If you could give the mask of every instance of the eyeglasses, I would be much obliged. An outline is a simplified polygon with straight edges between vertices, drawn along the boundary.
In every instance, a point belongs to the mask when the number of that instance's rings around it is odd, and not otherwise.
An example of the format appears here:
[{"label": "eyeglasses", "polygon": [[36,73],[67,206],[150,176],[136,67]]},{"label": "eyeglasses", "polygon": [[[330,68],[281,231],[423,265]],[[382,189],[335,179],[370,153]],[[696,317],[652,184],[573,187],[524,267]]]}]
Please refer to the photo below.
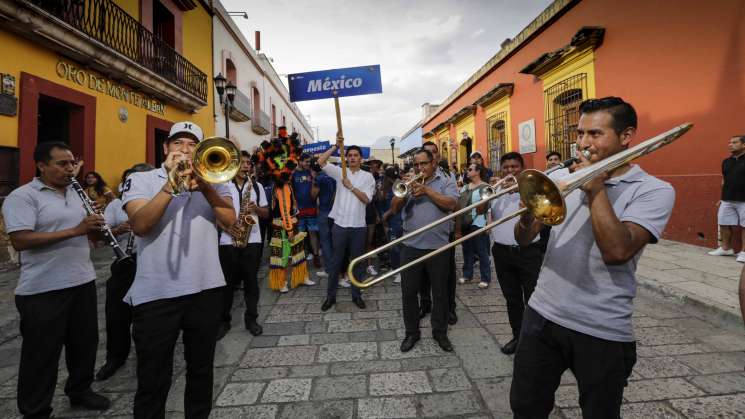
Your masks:
[{"label": "eyeglasses", "polygon": [[478,169],[474,167],[470,168],[468,168],[468,171],[478,171]]},{"label": "eyeglasses", "polygon": [[427,160],[429,161],[421,162],[414,162],[412,166],[419,167],[430,164],[433,161],[431,160]]}]

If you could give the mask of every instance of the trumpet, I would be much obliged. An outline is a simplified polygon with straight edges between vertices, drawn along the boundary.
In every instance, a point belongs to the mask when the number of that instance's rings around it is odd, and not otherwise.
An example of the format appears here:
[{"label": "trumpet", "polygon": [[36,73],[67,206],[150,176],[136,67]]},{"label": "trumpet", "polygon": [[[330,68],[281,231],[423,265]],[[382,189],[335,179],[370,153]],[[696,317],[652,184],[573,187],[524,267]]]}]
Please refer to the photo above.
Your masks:
[{"label": "trumpet", "polygon": [[191,160],[182,160],[175,165],[168,174],[168,180],[173,190],[173,195],[177,196],[188,191],[192,176],[181,173],[191,167],[197,176],[208,183],[223,183],[233,178],[240,169],[240,150],[229,140],[223,137],[210,137],[198,143],[192,155]]},{"label": "trumpet", "polygon": [[420,172],[411,179],[407,181],[398,180],[392,185],[393,193],[396,197],[401,198],[405,198],[409,196],[411,192],[411,186],[415,183],[422,182],[424,178],[424,174]]},{"label": "trumpet", "polygon": [[[352,260],[348,267],[348,278],[353,285],[359,288],[367,288],[399,273],[432,257],[448,250],[513,218],[529,212],[538,220],[547,225],[553,226],[562,223],[566,215],[565,197],[599,175],[611,171],[645,155],[649,154],[674,141],[687,132],[694,125],[685,123],[614,155],[579,170],[556,182],[548,177],[546,173],[531,169],[524,170],[518,177],[516,185],[503,189],[489,197],[433,222]],[[354,276],[354,268],[358,263],[432,228],[466,211],[483,204],[488,200],[497,198],[512,191],[516,188],[525,207],[490,223],[485,226],[398,268],[376,277],[361,281]],[[587,157],[586,149],[582,152]],[[568,159],[563,163],[571,163]]]}]

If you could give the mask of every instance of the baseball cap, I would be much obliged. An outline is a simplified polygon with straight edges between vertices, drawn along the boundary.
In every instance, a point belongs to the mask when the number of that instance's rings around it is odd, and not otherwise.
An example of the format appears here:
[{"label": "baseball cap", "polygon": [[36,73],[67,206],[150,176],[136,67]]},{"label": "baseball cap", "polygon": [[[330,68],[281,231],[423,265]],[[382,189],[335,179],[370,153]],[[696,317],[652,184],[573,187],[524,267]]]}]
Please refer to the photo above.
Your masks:
[{"label": "baseball cap", "polygon": [[203,141],[203,132],[201,128],[196,124],[187,120],[182,122],[178,122],[173,125],[170,130],[168,140],[170,140],[178,136],[186,136],[194,138],[197,141]]},{"label": "baseball cap", "polygon": [[483,157],[481,153],[478,151],[473,151],[470,155],[471,158],[475,156],[476,155],[480,156],[478,157]]}]

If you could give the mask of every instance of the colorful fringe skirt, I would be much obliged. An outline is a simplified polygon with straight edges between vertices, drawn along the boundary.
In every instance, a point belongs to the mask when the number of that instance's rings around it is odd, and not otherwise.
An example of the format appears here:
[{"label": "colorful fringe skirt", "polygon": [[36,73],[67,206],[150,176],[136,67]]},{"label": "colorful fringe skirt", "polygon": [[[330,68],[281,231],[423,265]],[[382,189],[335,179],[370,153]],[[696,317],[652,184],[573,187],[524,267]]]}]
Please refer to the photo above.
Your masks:
[{"label": "colorful fringe skirt", "polygon": [[285,287],[287,284],[286,269],[291,269],[289,289],[295,288],[303,283],[309,277],[304,248],[304,240],[306,233],[297,231],[296,227],[296,223],[293,223],[293,230],[294,234],[291,239],[287,231],[283,228],[281,218],[273,219],[270,246],[271,253],[270,258],[269,285],[270,289],[277,291]]}]

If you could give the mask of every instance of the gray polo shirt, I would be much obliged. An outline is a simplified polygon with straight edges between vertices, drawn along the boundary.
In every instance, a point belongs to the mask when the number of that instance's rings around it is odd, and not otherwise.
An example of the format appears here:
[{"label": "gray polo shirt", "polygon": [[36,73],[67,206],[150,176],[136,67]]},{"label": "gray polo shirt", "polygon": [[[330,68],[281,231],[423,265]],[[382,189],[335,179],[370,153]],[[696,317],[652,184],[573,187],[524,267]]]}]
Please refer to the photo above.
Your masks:
[{"label": "gray polo shirt", "polygon": [[[225,282],[218,256],[218,233],[215,213],[201,192],[188,192],[173,198],[159,221],[146,236],[135,238],[138,251],[137,269],[134,283],[123,300],[134,306],[155,300],[171,298],[198,293],[207,289],[224,286]],[[146,172],[134,173],[129,177],[122,199],[124,206],[131,201],[138,199],[152,199],[161,190],[167,179],[166,170],[162,168]],[[231,198],[230,191],[224,184],[212,185],[221,197]]]},{"label": "gray polo shirt", "polygon": [[[575,331],[606,340],[625,342],[634,341],[631,318],[636,290],[635,270],[642,251],[638,252],[631,260],[621,265],[606,265],[603,261],[593,233],[586,196],[583,191],[576,191],[566,197],[567,215],[563,223],[552,228],[543,264],[535,290],[529,302],[530,306],[548,320]],[[661,236],[673,208],[675,193],[671,185],[648,174],[634,164],[626,174],[605,181],[607,193],[615,213],[622,222],[632,222],[646,229],[652,235],[654,243]]]},{"label": "gray polo shirt", "polygon": [[[403,229],[405,234],[413,231],[445,216],[449,213],[441,210],[431,199],[425,196],[415,198],[409,197],[404,205],[402,212]],[[423,233],[404,241],[403,245],[418,249],[435,249],[449,244],[450,223],[444,222]],[[456,184],[439,169],[425,185],[437,192],[457,200],[459,196]]]},{"label": "gray polo shirt", "polygon": [[[90,246],[85,234],[49,245],[20,251],[21,272],[19,282],[15,290],[15,295],[32,295],[77,286],[95,280],[96,276],[90,257]],[[27,230],[38,232],[53,232],[76,227],[87,215],[77,194],[71,186],[67,188],[64,196],[35,177],[32,181],[12,191],[3,203],[2,211],[8,233]]]}]

